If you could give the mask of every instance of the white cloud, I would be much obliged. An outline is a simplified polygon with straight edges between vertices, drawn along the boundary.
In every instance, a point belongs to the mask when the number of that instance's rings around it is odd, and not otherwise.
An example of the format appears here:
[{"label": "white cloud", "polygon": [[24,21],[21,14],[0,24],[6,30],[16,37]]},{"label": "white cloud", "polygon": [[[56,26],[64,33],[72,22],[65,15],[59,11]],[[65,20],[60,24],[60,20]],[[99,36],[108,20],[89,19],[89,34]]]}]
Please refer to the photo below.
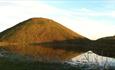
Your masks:
[{"label": "white cloud", "polygon": [[74,12],[72,11],[68,11],[70,12],[74,15],[79,16],[85,16],[94,17],[98,16],[99,17],[113,17],[114,19],[115,15],[115,10],[109,10],[111,9],[99,11],[86,8],[82,8],[80,9],[74,10]]},{"label": "white cloud", "polygon": [[78,22],[77,20],[77,22],[80,28],[81,27],[79,30],[81,30],[82,33],[84,33],[82,34],[92,39],[96,39],[100,37],[109,36],[114,35],[115,33],[114,29],[115,27],[115,26],[110,25],[106,24],[109,22],[104,21],[106,22],[101,21],[97,20],[99,21],[95,20],[91,20],[86,18],[80,18]]},{"label": "white cloud", "polygon": [[[13,3],[13,5],[5,6],[0,6],[0,16],[1,14],[0,19],[1,19],[0,22],[1,26],[0,27],[1,27],[0,30],[1,31],[2,31],[10,26],[10,27],[14,25],[19,22],[32,17],[42,17],[40,16],[44,17],[48,17],[48,16],[56,14],[60,12],[61,11],[56,8],[52,7],[49,6],[36,1],[9,1],[9,3]],[[1,25],[6,25],[4,26]]]},{"label": "white cloud", "polygon": [[86,8],[82,8],[78,10],[81,10],[79,11],[88,12],[92,12],[92,10]]}]

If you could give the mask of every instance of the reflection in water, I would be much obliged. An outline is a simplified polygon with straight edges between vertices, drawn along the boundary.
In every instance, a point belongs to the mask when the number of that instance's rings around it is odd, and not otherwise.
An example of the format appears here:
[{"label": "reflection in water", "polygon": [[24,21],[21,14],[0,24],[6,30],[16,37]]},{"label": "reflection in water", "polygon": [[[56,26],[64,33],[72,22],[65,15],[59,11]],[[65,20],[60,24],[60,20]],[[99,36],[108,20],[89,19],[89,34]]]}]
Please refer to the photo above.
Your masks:
[{"label": "reflection in water", "polygon": [[95,64],[101,66],[106,66],[104,65],[108,66],[112,66],[115,67],[115,59],[113,58],[101,56],[96,54],[91,51],[89,51],[85,53],[80,55],[73,58],[72,59],[72,63],[73,61],[76,65],[77,62],[91,64]]}]

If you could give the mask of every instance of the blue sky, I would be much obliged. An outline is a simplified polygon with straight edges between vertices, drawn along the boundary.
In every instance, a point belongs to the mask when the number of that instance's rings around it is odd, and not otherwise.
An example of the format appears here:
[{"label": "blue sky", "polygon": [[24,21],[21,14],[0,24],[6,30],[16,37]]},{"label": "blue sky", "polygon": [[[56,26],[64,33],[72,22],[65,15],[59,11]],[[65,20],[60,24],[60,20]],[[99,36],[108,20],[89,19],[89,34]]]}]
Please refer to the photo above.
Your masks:
[{"label": "blue sky", "polygon": [[87,37],[90,39],[97,39],[101,37],[110,36],[115,35],[115,15],[115,0],[0,0],[0,31],[2,31],[8,28],[13,26],[22,21],[32,17],[40,17],[49,18],[54,20],[58,22],[76,32],[81,34],[82,35]]},{"label": "blue sky", "polygon": [[[101,14],[104,13],[106,13],[104,14],[106,15],[102,14],[104,15],[91,16],[90,15],[91,19],[103,20],[107,19],[108,20],[109,18],[110,22],[111,20],[112,22],[114,18],[110,16],[105,14],[107,13],[112,13],[113,12],[114,14],[115,10],[115,1],[113,0],[62,0],[64,1],[60,0],[53,0],[55,1],[51,0],[43,0],[45,1],[41,1],[49,5],[59,8],[67,10],[72,10],[70,11],[78,12],[87,13],[92,11],[93,12]],[[83,14],[83,18],[84,16],[90,18],[86,15],[87,16],[84,15]],[[106,16],[108,16],[110,17],[104,17]],[[108,23],[111,24],[115,22],[113,22],[112,23]]]},{"label": "blue sky", "polygon": [[[103,11],[101,10],[110,9],[114,9],[115,4],[114,6],[115,1],[113,0],[43,0],[45,3],[52,5],[56,7],[63,8],[63,9],[67,9],[68,11],[68,9],[73,10],[71,9],[75,10],[73,9],[79,9],[84,7],[87,8],[94,10]],[[42,1],[42,0],[41,0],[41,1]]]}]

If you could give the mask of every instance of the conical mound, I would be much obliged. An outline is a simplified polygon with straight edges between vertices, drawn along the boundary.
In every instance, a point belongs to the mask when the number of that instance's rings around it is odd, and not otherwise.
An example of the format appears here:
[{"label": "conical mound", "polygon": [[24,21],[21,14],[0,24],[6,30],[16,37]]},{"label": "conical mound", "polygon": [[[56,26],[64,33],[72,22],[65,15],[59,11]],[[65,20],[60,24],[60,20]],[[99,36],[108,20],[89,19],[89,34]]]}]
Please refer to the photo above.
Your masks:
[{"label": "conical mound", "polygon": [[40,42],[45,42],[60,41],[65,40],[78,39],[85,40],[86,38],[74,32],[58,23],[52,20],[44,18],[33,18],[29,19],[16,25],[13,27],[8,29],[1,33],[0,34],[0,40],[3,41],[11,42],[24,43]]}]

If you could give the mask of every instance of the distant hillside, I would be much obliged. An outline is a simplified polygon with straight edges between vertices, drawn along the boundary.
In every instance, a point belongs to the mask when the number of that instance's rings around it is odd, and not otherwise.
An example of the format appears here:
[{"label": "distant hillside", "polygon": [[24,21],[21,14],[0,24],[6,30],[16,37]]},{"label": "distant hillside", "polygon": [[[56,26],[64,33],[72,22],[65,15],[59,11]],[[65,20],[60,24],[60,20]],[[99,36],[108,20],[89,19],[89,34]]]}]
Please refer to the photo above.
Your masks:
[{"label": "distant hillside", "polygon": [[109,37],[104,37],[97,40],[93,42],[93,43],[91,48],[93,49],[91,49],[94,53],[105,56],[110,57],[111,57],[115,58],[115,36],[107,36]]},{"label": "distant hillside", "polygon": [[1,45],[0,46],[3,48],[7,48],[9,51],[23,55],[32,57],[33,58],[40,61],[53,61],[55,62],[60,61],[67,60],[71,58],[87,51],[88,51],[88,42],[90,42],[90,40],[84,37],[79,34],[74,32],[60,24],[52,20],[45,18],[31,18],[16,25],[0,33],[0,41]]},{"label": "distant hillside", "polygon": [[104,37],[97,40],[99,42],[105,42],[109,44],[110,42],[110,44],[115,43],[114,40],[115,42],[115,36],[107,36],[109,37]]}]

